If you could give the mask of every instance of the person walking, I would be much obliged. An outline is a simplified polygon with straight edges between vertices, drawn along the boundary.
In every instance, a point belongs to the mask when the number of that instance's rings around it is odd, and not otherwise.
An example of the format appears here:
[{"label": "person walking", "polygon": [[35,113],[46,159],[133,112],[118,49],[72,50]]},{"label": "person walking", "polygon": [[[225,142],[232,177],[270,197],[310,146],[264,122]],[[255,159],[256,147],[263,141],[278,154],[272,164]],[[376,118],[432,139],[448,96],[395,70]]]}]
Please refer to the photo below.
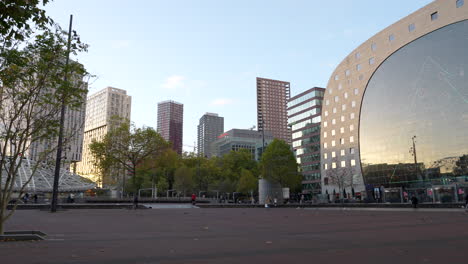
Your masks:
[{"label": "person walking", "polygon": [[34,203],[37,204],[38,202],[38,198],[37,194],[34,194],[33,197]]},{"label": "person walking", "polygon": [[192,192],[191,199],[192,205],[195,205],[196,203],[196,195],[193,193]]},{"label": "person walking", "polygon": [[417,208],[418,200],[416,196],[412,196],[411,201],[414,209],[415,208],[416,209]]},{"label": "person walking", "polygon": [[465,209],[468,213],[468,192],[465,196]]}]

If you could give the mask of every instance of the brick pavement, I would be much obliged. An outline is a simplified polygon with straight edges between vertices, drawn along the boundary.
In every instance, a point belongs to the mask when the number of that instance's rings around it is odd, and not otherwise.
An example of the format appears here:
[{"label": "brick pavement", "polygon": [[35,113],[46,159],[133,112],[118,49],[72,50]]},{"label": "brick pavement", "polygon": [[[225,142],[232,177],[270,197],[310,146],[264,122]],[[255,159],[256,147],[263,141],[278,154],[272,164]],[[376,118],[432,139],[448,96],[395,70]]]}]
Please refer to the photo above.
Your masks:
[{"label": "brick pavement", "polygon": [[48,234],[48,240],[37,242],[0,242],[0,263],[180,263],[380,263],[466,263],[468,255],[468,216],[465,212],[389,211],[313,210],[282,208],[267,209],[261,208],[240,208],[236,209],[155,209],[151,210],[99,209],[61,211],[55,214],[44,211],[32,210],[17,211],[7,224],[7,230],[26,229],[40,230]]}]

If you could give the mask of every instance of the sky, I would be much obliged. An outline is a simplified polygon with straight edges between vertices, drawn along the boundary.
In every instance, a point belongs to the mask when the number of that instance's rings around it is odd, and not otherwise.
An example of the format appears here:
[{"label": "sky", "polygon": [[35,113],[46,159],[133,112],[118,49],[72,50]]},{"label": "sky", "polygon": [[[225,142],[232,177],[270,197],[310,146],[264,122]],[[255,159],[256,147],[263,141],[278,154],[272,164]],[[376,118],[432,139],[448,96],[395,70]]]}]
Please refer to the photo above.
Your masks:
[{"label": "sky", "polygon": [[192,151],[197,137],[197,126],[200,118],[207,112],[217,113],[224,118],[225,131],[235,128],[250,128],[256,124],[256,76],[291,82],[291,97],[314,86],[325,87],[335,67],[351,52],[363,42],[388,26],[431,2],[431,0],[352,0],[335,0],[331,1],[315,0],[164,0],[55,0],[45,6],[48,15],[67,30],[69,17],[73,13],[73,28],[80,36],[81,41],[89,44],[89,51],[72,58],[84,64],[88,71],[95,76],[89,86],[89,95],[110,86],[126,90],[132,97],[132,108],[131,121],[137,125],[156,128],[157,116],[157,103],[166,100],[174,100],[184,104],[184,150]]}]

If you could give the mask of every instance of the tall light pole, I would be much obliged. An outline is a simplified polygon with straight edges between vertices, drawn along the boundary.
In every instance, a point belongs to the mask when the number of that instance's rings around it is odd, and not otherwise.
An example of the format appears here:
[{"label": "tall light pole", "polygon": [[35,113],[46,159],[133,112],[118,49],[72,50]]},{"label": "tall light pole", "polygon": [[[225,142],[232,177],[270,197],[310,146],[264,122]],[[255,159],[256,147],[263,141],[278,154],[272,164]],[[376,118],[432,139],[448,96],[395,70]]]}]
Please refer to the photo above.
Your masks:
[{"label": "tall light pole", "polygon": [[[56,158],[53,189],[51,205],[51,212],[56,212],[57,208],[58,188],[60,173],[61,160],[63,144],[64,125],[65,113],[65,107],[66,109],[65,101],[66,97],[65,92],[63,92],[61,100],[60,126],[59,129],[58,142]],[[68,78],[68,68],[70,51],[72,26],[73,15],[70,15],[68,38],[66,56],[64,76],[64,85],[66,85]]]}]

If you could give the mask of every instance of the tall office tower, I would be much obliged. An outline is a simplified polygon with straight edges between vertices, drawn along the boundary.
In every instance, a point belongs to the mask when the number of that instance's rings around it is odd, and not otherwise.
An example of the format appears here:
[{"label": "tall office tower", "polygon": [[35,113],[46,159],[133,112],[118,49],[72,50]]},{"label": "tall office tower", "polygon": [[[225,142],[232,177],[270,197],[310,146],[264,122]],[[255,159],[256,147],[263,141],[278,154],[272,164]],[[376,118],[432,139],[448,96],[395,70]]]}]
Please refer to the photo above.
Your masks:
[{"label": "tall office tower", "polygon": [[[111,120],[118,116],[123,121],[130,121],[131,107],[131,96],[128,96],[126,91],[124,90],[111,87],[108,87],[88,97],[86,108],[86,114],[84,130],[83,153],[82,160],[77,165],[77,172],[82,175],[94,181],[99,181],[94,163],[94,159],[89,149],[89,145],[94,140],[98,141],[102,140],[107,133],[111,128]],[[114,121],[112,125],[119,124]],[[106,185],[105,181],[100,183]],[[115,175],[117,178],[119,175]]]},{"label": "tall office tower", "polygon": [[210,144],[217,139],[218,136],[224,132],[224,118],[219,116],[215,113],[207,113],[201,117],[199,121],[198,130],[197,144],[198,148],[198,154],[208,157],[211,157],[212,155],[210,147]]},{"label": "tall office tower", "polygon": [[164,139],[171,142],[173,148],[178,154],[182,154],[183,136],[183,104],[173,101],[169,100],[158,103],[158,113],[157,130]]},{"label": "tall office tower", "polygon": [[[64,138],[62,152],[63,169],[70,170],[70,164],[74,173],[76,163],[80,161],[82,157],[83,135],[84,129],[86,102],[86,94],[83,94],[83,103],[79,109],[71,109],[67,107],[65,111],[64,124]],[[26,156],[33,161],[44,160],[41,156],[47,151],[57,146],[58,142],[58,137],[49,139],[31,142]],[[46,155],[45,160],[47,162],[55,162],[56,156],[56,151],[53,151]],[[87,83],[81,83],[81,89],[87,89]],[[57,116],[57,120],[61,117]]]},{"label": "tall office tower", "polygon": [[257,122],[259,131],[265,130],[271,132],[274,138],[277,138],[286,141],[289,145],[291,141],[290,129],[288,128],[287,111],[287,103],[290,97],[290,82],[280,81],[256,77],[257,87]]},{"label": "tall office tower", "polygon": [[320,154],[320,131],[322,103],[325,91],[325,88],[314,87],[295,96],[290,99],[287,105],[288,118],[288,122],[292,129],[292,145],[295,152],[298,164],[300,164],[303,177],[302,184],[303,194],[314,195],[321,193]]}]

